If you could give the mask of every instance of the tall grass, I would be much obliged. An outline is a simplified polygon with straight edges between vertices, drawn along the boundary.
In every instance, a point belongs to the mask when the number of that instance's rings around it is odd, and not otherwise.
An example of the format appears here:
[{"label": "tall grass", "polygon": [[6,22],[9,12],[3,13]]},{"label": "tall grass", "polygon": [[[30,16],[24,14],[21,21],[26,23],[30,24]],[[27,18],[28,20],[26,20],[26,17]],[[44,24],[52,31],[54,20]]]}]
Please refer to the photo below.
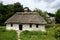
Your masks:
[{"label": "tall grass", "polygon": [[54,36],[54,33],[49,33],[49,31],[47,32],[35,31],[23,31],[20,35],[21,40],[56,40]]}]

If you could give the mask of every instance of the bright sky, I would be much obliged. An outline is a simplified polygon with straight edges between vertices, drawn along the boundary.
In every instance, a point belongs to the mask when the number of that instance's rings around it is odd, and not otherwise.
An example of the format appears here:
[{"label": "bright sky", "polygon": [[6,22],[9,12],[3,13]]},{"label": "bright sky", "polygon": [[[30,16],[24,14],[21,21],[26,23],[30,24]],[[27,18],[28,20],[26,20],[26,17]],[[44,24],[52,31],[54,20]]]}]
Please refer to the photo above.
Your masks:
[{"label": "bright sky", "polygon": [[52,13],[56,12],[56,10],[60,8],[60,0],[1,0],[0,1],[4,2],[3,3],[3,4],[7,5],[5,4],[10,4],[14,3],[19,2],[25,7],[29,7],[31,10],[35,10],[33,9],[38,8],[44,11],[52,12]]}]

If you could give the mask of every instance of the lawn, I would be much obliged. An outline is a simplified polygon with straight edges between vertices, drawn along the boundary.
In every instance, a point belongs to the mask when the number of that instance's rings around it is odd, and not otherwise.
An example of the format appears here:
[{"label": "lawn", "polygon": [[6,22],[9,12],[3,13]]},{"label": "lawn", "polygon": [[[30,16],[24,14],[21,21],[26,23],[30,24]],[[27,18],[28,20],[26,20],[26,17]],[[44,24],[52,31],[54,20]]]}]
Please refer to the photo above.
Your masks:
[{"label": "lawn", "polygon": [[17,40],[17,33],[14,31],[7,31],[3,32],[0,32],[0,40]]},{"label": "lawn", "polygon": [[60,24],[58,24],[57,23],[56,28],[51,28],[53,27],[49,28],[48,26],[47,31],[47,32],[35,31],[27,31],[27,30],[22,32],[20,35],[21,40],[60,40],[60,36],[59,35],[59,39],[55,36],[57,36],[56,33],[56,29],[59,28],[60,28]]},{"label": "lawn", "polygon": [[5,30],[5,26],[0,26],[0,40],[19,40],[17,39],[17,35],[16,31],[10,30],[12,31]]}]

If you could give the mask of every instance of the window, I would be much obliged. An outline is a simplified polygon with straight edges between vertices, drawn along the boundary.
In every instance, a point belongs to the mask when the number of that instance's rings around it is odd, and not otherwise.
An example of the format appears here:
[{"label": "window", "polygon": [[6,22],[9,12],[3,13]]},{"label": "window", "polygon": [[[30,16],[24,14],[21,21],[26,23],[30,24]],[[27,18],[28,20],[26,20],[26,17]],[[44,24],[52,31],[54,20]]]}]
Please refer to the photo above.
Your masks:
[{"label": "window", "polygon": [[32,28],[32,24],[30,24],[30,28]]},{"label": "window", "polygon": [[12,27],[13,27],[12,23],[11,26]]},{"label": "window", "polygon": [[38,28],[38,24],[36,24],[37,29]]}]

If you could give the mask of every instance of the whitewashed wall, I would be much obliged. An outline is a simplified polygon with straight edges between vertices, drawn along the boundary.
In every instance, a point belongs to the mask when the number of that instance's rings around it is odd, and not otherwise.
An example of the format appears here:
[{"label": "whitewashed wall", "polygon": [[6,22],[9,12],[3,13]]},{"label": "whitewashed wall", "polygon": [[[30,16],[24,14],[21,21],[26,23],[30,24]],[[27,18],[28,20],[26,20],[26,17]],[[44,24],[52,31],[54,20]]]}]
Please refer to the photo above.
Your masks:
[{"label": "whitewashed wall", "polygon": [[38,29],[34,23],[32,26],[32,30],[38,30]]},{"label": "whitewashed wall", "polygon": [[45,26],[46,25],[38,25],[39,29],[38,27],[38,30],[45,31],[46,31]]},{"label": "whitewashed wall", "polygon": [[6,29],[9,30],[19,30],[19,24],[12,24],[12,26],[11,28],[11,24],[6,24]]},{"label": "whitewashed wall", "polygon": [[19,30],[19,24],[13,24],[13,30]]},{"label": "whitewashed wall", "polygon": [[30,30],[29,24],[23,24],[22,26],[22,30]]},{"label": "whitewashed wall", "polygon": [[[45,31],[45,25],[38,25],[38,29],[35,24],[32,24],[32,25],[31,29],[29,24],[23,24],[22,26],[22,30],[38,30]],[[19,30],[19,24],[12,24],[13,26],[11,28],[11,24],[6,24],[6,29],[9,30]]]},{"label": "whitewashed wall", "polygon": [[11,30],[12,29],[11,24],[6,24],[6,28],[7,30]]},{"label": "whitewashed wall", "polygon": [[32,24],[32,25],[31,29],[29,24],[23,24],[23,30],[38,30],[45,31],[45,25],[38,25],[38,29],[35,24]]}]

